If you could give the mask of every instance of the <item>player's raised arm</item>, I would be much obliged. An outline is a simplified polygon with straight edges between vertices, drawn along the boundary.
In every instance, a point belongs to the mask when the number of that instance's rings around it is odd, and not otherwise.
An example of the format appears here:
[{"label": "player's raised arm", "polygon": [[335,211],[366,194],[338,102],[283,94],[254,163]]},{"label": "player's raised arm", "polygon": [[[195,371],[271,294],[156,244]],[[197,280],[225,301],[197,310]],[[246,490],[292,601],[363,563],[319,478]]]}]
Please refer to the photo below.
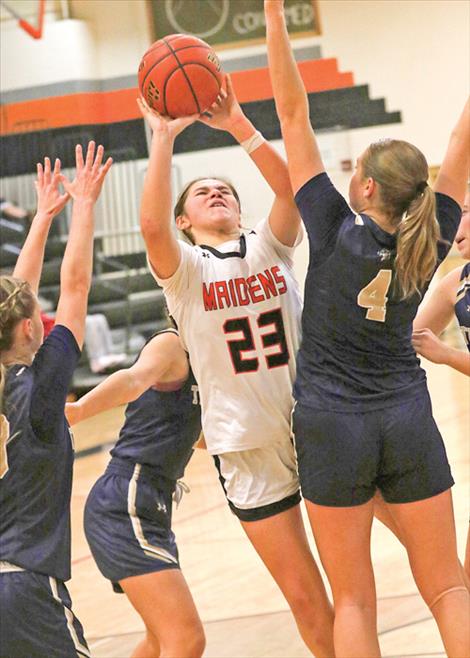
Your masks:
[{"label": "player's raised arm", "polygon": [[59,159],[55,160],[54,170],[52,172],[50,159],[46,157],[43,164],[37,163],[37,179],[35,183],[37,198],[37,209],[14,269],[13,276],[28,282],[33,292],[37,295],[42,269],[46,242],[54,217],[59,214],[70,198],[68,193],[62,194],[59,189],[59,185],[61,178],[60,170],[61,164]]},{"label": "player's raised arm", "polygon": [[172,225],[172,211],[171,164],[175,138],[185,128],[196,120],[196,116],[171,119],[157,114],[145,105],[142,100],[138,98],[138,104],[145,119],[152,131],[152,137],[148,167],[145,177],[141,203],[140,216],[141,231],[145,242],[150,263],[158,277],[165,279],[173,275],[180,263],[180,252],[177,238]]},{"label": "player's raised arm", "polygon": [[94,206],[100,193],[104,179],[112,164],[112,159],[108,158],[104,165],[102,164],[104,149],[100,144],[95,155],[95,144],[92,140],[88,145],[87,153],[84,161],[81,145],[76,146],[76,177],[71,183],[62,175],[61,180],[67,192],[73,199],[72,221],[61,268],[60,287],[60,295],[56,315],[56,324],[61,324],[69,328],[74,335],[79,347],[83,346],[88,296],[92,276],[93,256]]},{"label": "player's raised arm", "polygon": [[66,405],[66,415],[68,422],[72,425],[84,420],[101,412],[132,401],[136,399],[151,386],[163,385],[167,387],[178,386],[187,379],[189,368],[187,356],[182,347],[178,336],[172,332],[165,332],[154,337],[143,349],[135,364],[129,368],[120,370],[112,374],[78,401]]},{"label": "player's raised arm", "polygon": [[465,106],[451,134],[446,153],[438,174],[434,187],[434,191],[446,194],[462,206],[465,196],[470,168],[470,99],[467,99]]},{"label": "player's raised arm", "polygon": [[229,76],[226,75],[226,89],[222,88],[219,98],[209,109],[208,116],[201,116],[199,120],[209,126],[216,129],[225,130],[231,134],[247,152],[274,193],[275,199],[269,217],[270,226],[276,238],[285,245],[290,246],[294,244],[298,234],[300,223],[300,216],[294,202],[293,195],[286,162],[276,150],[261,134],[243,112],[238,102]]},{"label": "player's raised arm", "polygon": [[287,155],[289,172],[294,194],[311,178],[325,170],[318,146],[310,121],[307,95],[295,61],[290,43],[285,20],[283,0],[265,0],[264,4],[265,12],[268,55],[269,67],[275,102]]}]

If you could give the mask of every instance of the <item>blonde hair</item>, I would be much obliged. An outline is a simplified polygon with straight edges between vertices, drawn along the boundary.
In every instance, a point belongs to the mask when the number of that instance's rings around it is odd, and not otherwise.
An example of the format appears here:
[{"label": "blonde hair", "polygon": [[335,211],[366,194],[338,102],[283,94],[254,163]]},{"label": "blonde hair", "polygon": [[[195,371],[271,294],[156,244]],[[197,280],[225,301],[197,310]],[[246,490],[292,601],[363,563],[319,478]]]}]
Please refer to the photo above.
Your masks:
[{"label": "blonde hair", "polygon": [[[241,204],[239,196],[235,187],[227,179],[215,176],[202,176],[194,179],[187,183],[179,195],[174,208],[174,216],[175,220],[181,215],[183,215],[185,210],[184,206],[189,193],[190,189],[195,183],[208,179],[208,178],[220,181],[229,187],[237,201],[240,212],[241,214]],[[191,244],[195,245],[195,239],[190,229],[184,229],[182,232]]]},{"label": "blonde hair", "polygon": [[436,267],[438,242],[442,238],[436,216],[436,204],[434,191],[427,185],[428,173],[428,166],[425,158],[421,151],[408,142],[390,139],[371,144],[366,151],[362,160],[364,176],[372,178],[379,186],[379,208],[397,228],[397,248],[395,264],[396,281],[399,293],[403,300],[416,293],[420,294],[423,287],[431,277]]},{"label": "blonde hair", "polygon": [[0,414],[3,410],[3,394],[6,377],[6,368],[1,362],[2,353],[11,349],[14,339],[14,331],[16,326],[22,319],[31,318],[34,312],[36,303],[35,296],[28,282],[16,278],[11,276],[0,276]]}]

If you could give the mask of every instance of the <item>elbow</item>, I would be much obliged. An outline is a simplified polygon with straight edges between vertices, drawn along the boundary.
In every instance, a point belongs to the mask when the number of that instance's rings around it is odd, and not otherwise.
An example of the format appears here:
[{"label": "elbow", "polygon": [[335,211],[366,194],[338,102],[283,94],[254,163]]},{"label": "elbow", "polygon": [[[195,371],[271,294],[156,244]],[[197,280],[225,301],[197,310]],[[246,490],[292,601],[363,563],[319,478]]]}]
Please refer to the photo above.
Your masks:
[{"label": "elbow", "polygon": [[276,108],[280,123],[286,125],[308,121],[309,123],[309,107],[307,97],[303,95],[297,99],[297,98],[276,104]]},{"label": "elbow", "polygon": [[82,263],[77,263],[71,266],[71,263],[63,264],[60,275],[60,286],[61,292],[67,291],[68,293],[80,295],[81,294],[88,295],[91,286],[92,276],[92,267],[90,262],[89,267]]}]

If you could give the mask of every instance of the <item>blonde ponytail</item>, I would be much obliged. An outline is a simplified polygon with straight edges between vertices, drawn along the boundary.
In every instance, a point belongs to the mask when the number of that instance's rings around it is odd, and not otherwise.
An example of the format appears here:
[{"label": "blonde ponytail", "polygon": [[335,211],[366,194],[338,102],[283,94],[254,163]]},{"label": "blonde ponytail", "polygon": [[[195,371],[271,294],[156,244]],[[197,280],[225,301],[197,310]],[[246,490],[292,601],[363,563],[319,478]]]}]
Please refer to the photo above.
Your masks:
[{"label": "blonde ponytail", "polygon": [[435,192],[427,185],[428,173],[428,166],[424,155],[412,144],[399,140],[385,140],[371,144],[365,153],[362,162],[365,177],[370,177],[378,183],[380,200],[379,208],[397,228],[397,250],[395,264],[395,278],[398,294],[403,299],[409,298],[416,293],[420,294],[423,287],[433,274],[437,261],[437,247],[441,236],[436,214]]},{"label": "blonde ponytail", "polygon": [[2,364],[0,362],[0,420],[3,415],[3,395],[5,386],[6,376],[6,367]]},{"label": "blonde ponytail", "polygon": [[436,210],[435,193],[427,185],[423,192],[411,204],[398,227],[397,242],[397,254],[395,262],[396,280],[403,298],[408,298],[414,294],[420,292],[428,280],[432,277],[437,261],[437,246],[441,237],[438,223],[436,217]]}]

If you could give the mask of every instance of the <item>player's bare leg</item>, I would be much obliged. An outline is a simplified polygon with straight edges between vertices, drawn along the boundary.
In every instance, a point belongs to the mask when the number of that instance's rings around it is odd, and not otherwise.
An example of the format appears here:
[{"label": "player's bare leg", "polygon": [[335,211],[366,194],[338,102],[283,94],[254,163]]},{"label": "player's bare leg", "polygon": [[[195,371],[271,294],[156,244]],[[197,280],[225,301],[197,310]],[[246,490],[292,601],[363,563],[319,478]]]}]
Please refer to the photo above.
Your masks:
[{"label": "player's bare leg", "polygon": [[[374,496],[374,516],[392,532],[404,546],[403,535],[390,509],[390,504],[386,503],[379,492]],[[466,553],[464,566],[459,560],[459,563],[466,588],[470,591],[470,527],[467,539]]]},{"label": "player's bare leg", "polygon": [[300,633],[305,643],[317,658],[330,658],[334,657],[333,640],[333,610],[327,596],[323,581],[310,549],[303,522],[299,505],[263,520],[242,523],[243,528],[254,547],[283,593],[292,611]]},{"label": "player's bare leg", "polygon": [[[468,530],[467,535],[466,550],[465,557],[464,568],[467,579],[467,583],[470,583],[470,524]],[[470,585],[469,588],[470,590]]]},{"label": "player's bare leg", "polygon": [[152,639],[156,638],[160,648],[159,658],[200,658],[205,648],[205,638],[202,625],[187,584],[181,572],[177,569],[162,571],[123,579],[120,584],[130,601],[145,623],[148,633],[146,640],[137,647],[138,653],[133,653],[133,658],[151,658],[143,652],[152,647]]},{"label": "player's bare leg", "polygon": [[470,655],[470,594],[465,583],[457,552],[451,490],[445,492],[431,498],[411,503],[390,505],[390,509],[396,522],[400,527],[405,545],[407,549],[413,575],[420,592],[436,620],[447,654],[455,658]]},{"label": "player's bare leg", "polygon": [[306,500],[306,506],[318,549],[332,589],[335,609],[334,634],[334,645],[336,654],[342,658],[376,658],[380,656],[380,649],[377,636],[377,622],[375,582],[370,554],[370,535],[373,516],[373,500],[365,504],[353,507],[330,507],[317,505]]},{"label": "player's bare leg", "polygon": [[137,646],[134,650],[132,654],[131,658],[160,658],[160,646],[156,637],[147,629],[145,637]]}]

